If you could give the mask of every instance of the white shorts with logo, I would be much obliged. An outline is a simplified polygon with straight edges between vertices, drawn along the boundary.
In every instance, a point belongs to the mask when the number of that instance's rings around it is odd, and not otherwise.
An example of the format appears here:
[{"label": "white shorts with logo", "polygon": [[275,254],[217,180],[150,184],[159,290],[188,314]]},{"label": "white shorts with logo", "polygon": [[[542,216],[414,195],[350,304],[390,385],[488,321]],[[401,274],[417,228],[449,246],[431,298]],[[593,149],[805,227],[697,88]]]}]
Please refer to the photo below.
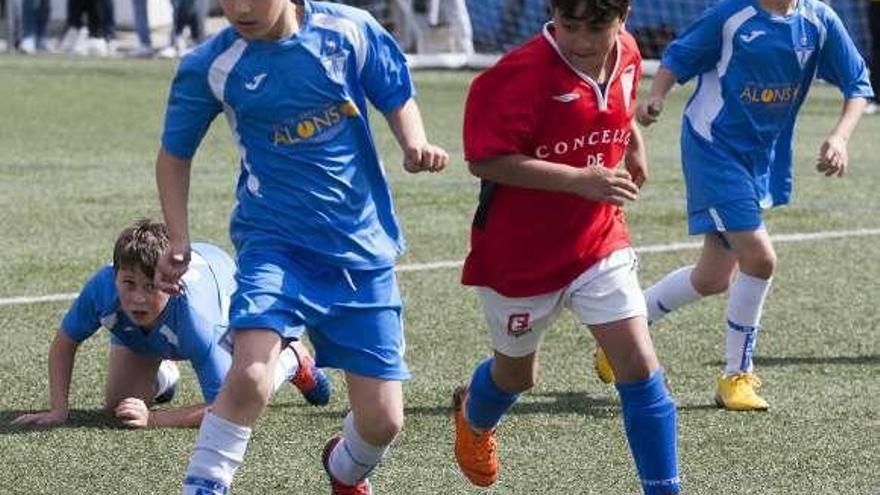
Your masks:
[{"label": "white shorts with logo", "polygon": [[506,297],[487,287],[481,287],[477,289],[489,326],[493,348],[499,353],[512,357],[521,357],[533,353],[538,349],[543,331],[555,321],[564,307],[571,309],[582,324],[589,325],[598,325],[646,315],[646,306],[643,293],[638,281],[638,261],[633,249],[628,247],[616,251],[593,265],[567,286],[553,292],[530,297],[516,298]]}]

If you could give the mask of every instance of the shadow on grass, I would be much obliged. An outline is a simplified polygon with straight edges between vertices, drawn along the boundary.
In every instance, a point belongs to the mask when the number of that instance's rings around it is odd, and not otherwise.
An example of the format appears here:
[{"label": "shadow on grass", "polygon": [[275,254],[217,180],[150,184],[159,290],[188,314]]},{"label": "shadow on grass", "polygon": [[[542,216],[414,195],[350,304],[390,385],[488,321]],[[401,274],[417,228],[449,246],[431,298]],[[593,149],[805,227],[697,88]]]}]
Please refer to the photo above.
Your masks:
[{"label": "shadow on grass", "polygon": [[[754,362],[756,366],[785,366],[808,365],[855,365],[880,364],[880,355],[866,355],[864,356],[799,356],[777,357],[770,356],[762,357],[755,357]],[[719,360],[707,363],[707,365],[716,366],[723,366],[724,362]]]},{"label": "shadow on grass", "polygon": [[21,426],[9,424],[16,418],[23,414],[33,413],[33,410],[10,410],[0,411],[0,435],[11,435],[58,429],[89,428],[117,430],[126,430],[130,429],[100,409],[88,410],[75,409],[70,411],[68,418],[64,424],[52,426],[41,426],[29,425]]},{"label": "shadow on grass", "polygon": [[[618,404],[611,396],[598,398],[590,396],[582,392],[543,392],[539,393],[527,393],[516,403],[510,411],[510,415],[555,414],[579,414],[597,418],[603,418],[612,417],[617,414]],[[406,416],[451,416],[452,412],[451,393],[449,399],[435,405],[405,405],[404,411]],[[311,415],[327,418],[338,418],[344,416],[347,412],[347,406],[343,406],[343,411],[331,406],[330,408],[307,408],[299,409],[296,414]],[[291,408],[294,404],[269,404],[270,409],[284,409]]]}]

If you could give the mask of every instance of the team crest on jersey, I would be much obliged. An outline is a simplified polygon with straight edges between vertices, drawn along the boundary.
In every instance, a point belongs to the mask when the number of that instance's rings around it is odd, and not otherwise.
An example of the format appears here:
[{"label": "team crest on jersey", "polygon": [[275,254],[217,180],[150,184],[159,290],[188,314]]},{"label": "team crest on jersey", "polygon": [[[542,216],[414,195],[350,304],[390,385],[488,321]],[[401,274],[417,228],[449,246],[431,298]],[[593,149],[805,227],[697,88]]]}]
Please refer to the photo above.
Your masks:
[{"label": "team crest on jersey", "polygon": [[801,70],[805,67],[814,52],[813,48],[809,46],[803,46],[796,49],[796,54]]},{"label": "team crest on jersey", "polygon": [[517,313],[515,314],[511,314],[508,319],[508,329],[507,327],[508,334],[515,337],[519,337],[531,331],[532,330],[529,313]]},{"label": "team crest on jersey", "polygon": [[318,109],[307,112],[293,119],[274,125],[272,140],[275,145],[291,145],[303,143],[322,143],[330,140],[341,132],[346,118],[357,117],[361,114],[356,104],[349,99],[342,102],[330,104]]}]

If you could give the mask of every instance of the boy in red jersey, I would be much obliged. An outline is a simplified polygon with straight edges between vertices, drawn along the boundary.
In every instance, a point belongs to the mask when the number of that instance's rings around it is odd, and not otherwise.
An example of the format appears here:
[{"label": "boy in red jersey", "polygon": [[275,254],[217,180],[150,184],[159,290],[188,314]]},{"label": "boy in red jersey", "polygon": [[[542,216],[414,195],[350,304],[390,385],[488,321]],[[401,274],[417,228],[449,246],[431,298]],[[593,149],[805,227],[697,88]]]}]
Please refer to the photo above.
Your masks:
[{"label": "boy in red jersey", "polygon": [[653,495],[678,493],[675,405],[669,394],[647,330],[644,298],[637,279],[637,260],[632,249],[621,206],[636,199],[646,176],[646,159],[641,136],[633,124],[641,59],[635,40],[622,27],[630,9],[630,0],[551,0],[552,18],[540,34],[508,55],[473,81],[467,101],[464,126],[465,157],[473,174],[482,179],[480,200],[472,228],[471,251],[464,265],[463,284],[476,286],[490,327],[494,355],[477,366],[469,385],[455,392],[456,458],[461,469],[472,483],[487,487],[497,481],[498,469],[495,429],[504,413],[535,383],[540,335],[566,306],[589,328],[609,359],[618,381],[626,432],[645,494]]}]

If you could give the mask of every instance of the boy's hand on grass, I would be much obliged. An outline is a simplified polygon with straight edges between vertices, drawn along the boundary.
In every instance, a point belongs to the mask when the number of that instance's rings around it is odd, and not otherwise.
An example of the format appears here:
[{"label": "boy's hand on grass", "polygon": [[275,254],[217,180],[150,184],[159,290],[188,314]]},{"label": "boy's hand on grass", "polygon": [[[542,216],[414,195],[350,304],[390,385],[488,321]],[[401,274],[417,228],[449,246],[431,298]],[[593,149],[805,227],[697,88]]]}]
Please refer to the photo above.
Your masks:
[{"label": "boy's hand on grass", "polygon": [[132,428],[145,428],[148,426],[150,413],[149,409],[141,399],[135,398],[126,398],[119,402],[114,411],[115,416],[125,425]]},{"label": "boy's hand on grass", "polygon": [[68,418],[68,410],[49,410],[33,413],[23,414],[14,419],[10,424],[14,426],[23,426],[27,425],[40,426],[49,426],[63,424]]}]

